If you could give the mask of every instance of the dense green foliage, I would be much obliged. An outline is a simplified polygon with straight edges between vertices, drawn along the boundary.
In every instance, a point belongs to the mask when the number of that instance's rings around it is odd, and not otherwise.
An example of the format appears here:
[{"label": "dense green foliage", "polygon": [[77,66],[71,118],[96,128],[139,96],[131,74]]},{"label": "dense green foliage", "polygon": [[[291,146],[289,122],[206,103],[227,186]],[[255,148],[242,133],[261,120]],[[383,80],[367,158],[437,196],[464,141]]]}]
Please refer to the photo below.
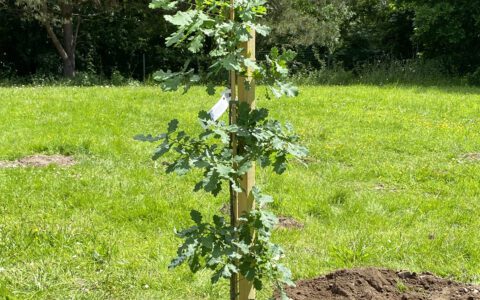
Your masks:
[{"label": "dense green foliage", "polygon": [[[157,137],[138,135],[136,139],[142,141],[154,142],[163,141],[154,152],[153,159],[157,160],[169,152],[175,152],[175,160],[167,167],[167,173],[175,173],[179,175],[184,175],[195,168],[203,170],[204,178],[195,185],[195,191],[204,190],[216,196],[221,192],[224,180],[238,192],[242,191],[239,185],[239,180],[252,167],[253,163],[258,161],[262,167],[272,167],[277,174],[282,174],[287,170],[288,162],[292,157],[301,158],[306,157],[307,151],[304,147],[298,145],[299,138],[294,132],[290,124],[284,126],[278,121],[267,119],[269,112],[265,109],[255,109],[250,111],[247,105],[240,105],[237,124],[227,125],[223,122],[212,121],[210,115],[204,111],[199,113],[199,119],[204,131],[196,138],[190,136],[183,131],[178,130],[178,120],[172,120],[168,126],[168,132]],[[231,148],[231,134],[235,134],[237,142],[243,147],[242,153],[234,154]]]},{"label": "dense green foliage", "polygon": [[418,44],[420,54],[428,58],[436,58],[441,60],[454,72],[458,71],[462,72],[480,69],[480,38],[478,32],[480,32],[480,1],[460,0],[434,1],[430,0],[416,0],[406,4],[407,8],[411,7],[415,11],[413,40]]},{"label": "dense green foliage", "polygon": [[[229,192],[223,190],[217,199],[204,192],[192,193],[192,188],[201,174],[197,172],[181,177],[165,174],[161,168],[165,160],[151,161],[152,144],[132,142],[132,136],[141,132],[155,132],[172,118],[177,118],[184,129],[195,136],[202,131],[196,118],[197,111],[211,107],[218,99],[218,95],[201,97],[206,87],[194,87],[189,94],[161,92],[158,87],[88,88],[0,88],[0,160],[12,160],[36,153],[73,155],[78,163],[71,167],[0,169],[0,296],[4,290],[20,299],[228,299],[227,281],[211,286],[211,271],[200,272],[193,276],[187,267],[171,272],[168,267],[177,250],[179,240],[172,235],[172,229],[191,226],[190,211],[197,208],[208,221],[221,209]],[[268,205],[277,215],[294,218],[305,225],[303,229],[274,229],[271,240],[283,246],[288,255],[283,259],[295,280],[315,277],[340,268],[375,266],[419,272],[427,271],[456,280],[479,283],[480,247],[480,181],[480,163],[479,159],[480,135],[478,88],[455,87],[389,86],[377,87],[357,85],[344,87],[302,87],[300,97],[262,102],[282,124],[289,118],[310,150],[308,167],[292,167],[279,177],[270,168],[260,171],[257,179],[263,191],[279,201]],[[258,299],[268,299],[272,290],[266,287]]]},{"label": "dense green foliage", "polygon": [[[304,1],[269,0],[269,8],[271,12],[265,23],[274,25],[270,38],[259,39],[260,45],[259,52],[265,54],[271,46],[284,47],[296,50],[299,54],[297,67],[315,69],[340,67],[355,71],[365,64],[410,59],[435,61],[446,74],[473,74],[480,66],[480,40],[477,34],[479,30],[480,6],[478,1],[456,1],[452,0],[430,1],[402,0],[326,0]],[[161,12],[148,9],[149,0],[119,2],[107,11],[94,6],[84,6],[76,13],[82,16],[77,49],[77,70],[108,77],[116,71],[124,77],[142,79],[142,55],[146,55],[147,75],[159,69],[179,69],[180,65],[177,58],[185,55],[185,49],[169,49],[163,46],[172,28],[164,20]],[[43,28],[34,21],[23,18],[14,1],[10,0],[0,6],[0,77],[7,77],[40,74],[55,76],[60,73],[61,63]],[[201,71],[206,69],[210,61],[205,55],[199,53],[191,58],[195,69]],[[472,83],[479,81],[478,76],[472,76]],[[58,26],[55,31],[62,33]]]}]

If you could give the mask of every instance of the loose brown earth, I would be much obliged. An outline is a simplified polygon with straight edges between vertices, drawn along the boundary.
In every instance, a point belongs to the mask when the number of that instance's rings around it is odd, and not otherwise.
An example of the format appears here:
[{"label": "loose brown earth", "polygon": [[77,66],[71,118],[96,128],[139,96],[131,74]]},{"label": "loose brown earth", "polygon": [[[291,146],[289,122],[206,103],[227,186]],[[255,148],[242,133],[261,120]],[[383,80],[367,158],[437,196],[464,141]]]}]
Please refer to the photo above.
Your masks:
[{"label": "loose brown earth", "polygon": [[479,162],[480,160],[480,153],[468,153],[459,157],[459,162]]},{"label": "loose brown earth", "polygon": [[[300,222],[293,218],[284,216],[280,216],[279,218],[278,216],[278,223],[276,227],[278,229],[300,229],[304,228],[304,225]],[[220,212],[225,215],[230,215],[230,205],[226,203],[220,208]]]},{"label": "loose brown earth", "polygon": [[71,157],[60,155],[53,155],[49,156],[45,155],[34,155],[32,156],[25,157],[15,161],[0,161],[0,168],[9,168],[32,167],[45,167],[49,165],[54,164],[61,166],[71,166],[75,164],[75,160]]},{"label": "loose brown earth", "polygon": [[290,217],[281,216],[277,218],[279,221],[277,225],[277,228],[282,229],[300,229],[304,228],[304,225],[295,219]]},{"label": "loose brown earth", "polygon": [[311,280],[298,281],[296,287],[287,288],[287,293],[290,298],[294,300],[301,300],[356,299],[367,299],[378,300],[382,299],[401,300],[425,300],[429,299],[436,300],[473,300],[480,299],[480,286],[477,286],[459,283],[437,277],[430,273],[426,273],[418,274],[405,271],[397,272],[384,269],[367,268],[365,269],[341,270],[322,277]]}]

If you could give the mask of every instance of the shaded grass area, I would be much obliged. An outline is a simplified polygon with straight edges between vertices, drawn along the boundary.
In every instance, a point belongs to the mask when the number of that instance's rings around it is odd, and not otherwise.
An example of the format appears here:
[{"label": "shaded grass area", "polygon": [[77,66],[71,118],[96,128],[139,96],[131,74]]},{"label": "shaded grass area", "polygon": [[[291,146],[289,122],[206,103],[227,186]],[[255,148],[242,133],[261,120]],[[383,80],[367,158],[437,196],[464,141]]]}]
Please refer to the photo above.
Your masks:
[{"label": "shaded grass area", "polygon": [[[0,88],[0,160],[12,160],[35,153],[74,155],[79,164],[69,168],[51,167],[44,168],[0,169],[0,288],[22,299],[54,298],[107,299],[227,299],[227,282],[211,287],[208,271],[192,275],[184,268],[171,272],[166,269],[180,241],[174,237],[173,229],[189,226],[189,210],[198,209],[210,216],[218,212],[229,196],[225,192],[217,199],[203,193],[191,193],[198,173],[181,178],[164,175],[161,164],[149,160],[154,145],[135,142],[132,137],[139,133],[161,133],[171,118],[177,118],[189,132],[198,132],[197,111],[211,107],[217,98],[204,96],[203,88],[195,88],[187,95],[163,93],[153,87],[119,88]],[[376,87],[359,85],[353,86],[304,87],[298,99],[261,100],[258,105],[270,108],[276,118],[291,121],[311,151],[308,168],[296,164],[283,176],[279,177],[268,171],[258,171],[258,182],[278,201],[271,207],[277,214],[294,217],[306,225],[302,230],[278,230],[273,238],[287,250],[286,264],[291,268],[296,279],[314,277],[335,269],[365,266],[378,266],[416,271],[431,271],[442,276],[468,282],[480,282],[480,180],[480,162],[465,153],[480,153],[480,90],[476,88],[395,86]],[[267,299],[271,291],[260,293],[260,299]]]}]

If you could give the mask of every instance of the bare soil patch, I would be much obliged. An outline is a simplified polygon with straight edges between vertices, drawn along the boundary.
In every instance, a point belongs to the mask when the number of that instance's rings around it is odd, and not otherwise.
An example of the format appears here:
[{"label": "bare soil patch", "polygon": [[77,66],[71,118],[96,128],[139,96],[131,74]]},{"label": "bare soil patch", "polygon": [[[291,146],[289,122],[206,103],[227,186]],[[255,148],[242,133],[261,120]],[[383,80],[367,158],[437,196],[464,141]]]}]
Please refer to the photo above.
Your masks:
[{"label": "bare soil patch", "polygon": [[459,161],[462,162],[480,162],[480,153],[468,153],[461,156],[460,155]]},{"label": "bare soil patch", "polygon": [[61,166],[73,166],[76,162],[72,157],[60,155],[33,155],[31,156],[25,157],[15,161],[0,161],[0,168],[10,168],[33,167],[45,167],[53,164]]},{"label": "bare soil patch", "polygon": [[230,204],[228,203],[224,203],[220,209],[220,212],[225,215],[230,215]]},{"label": "bare soil patch", "polygon": [[281,216],[277,218],[279,221],[277,225],[277,228],[282,229],[300,229],[304,228],[304,224],[301,223],[295,219],[290,217]]},{"label": "bare soil patch", "polygon": [[387,186],[381,183],[374,185],[374,190],[381,192],[397,192],[398,190],[394,187]]},{"label": "bare soil patch", "polygon": [[[304,228],[304,224],[291,217],[282,216],[278,216],[278,223],[276,227],[278,229],[300,229]],[[222,207],[218,210],[224,215],[230,215],[230,204],[226,203],[222,205]]]},{"label": "bare soil patch", "polygon": [[378,300],[382,299],[401,300],[428,300],[432,299],[439,300],[473,300],[480,299],[480,286],[458,283],[450,280],[437,277],[430,273],[426,273],[418,274],[406,271],[397,272],[392,270],[369,268],[364,269],[342,270],[315,279],[299,281],[296,287],[291,288],[287,288],[287,293],[290,298],[294,300],[316,300],[320,299],[324,300],[333,299],[365,299]]}]

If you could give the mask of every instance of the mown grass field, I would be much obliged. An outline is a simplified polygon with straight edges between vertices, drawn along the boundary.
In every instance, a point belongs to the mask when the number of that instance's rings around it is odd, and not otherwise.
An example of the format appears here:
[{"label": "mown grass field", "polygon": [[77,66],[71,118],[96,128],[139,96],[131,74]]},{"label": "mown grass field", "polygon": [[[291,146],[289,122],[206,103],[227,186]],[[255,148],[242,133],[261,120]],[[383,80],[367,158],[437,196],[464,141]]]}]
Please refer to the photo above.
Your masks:
[{"label": "mown grass field", "polygon": [[[154,145],[136,142],[131,138],[138,133],[161,133],[170,119],[177,118],[189,132],[198,131],[197,112],[211,107],[217,97],[205,97],[202,88],[195,88],[187,95],[163,93],[152,87],[124,88],[98,88],[0,88],[0,160],[12,160],[36,153],[73,155],[79,163],[69,169],[61,167],[0,169],[0,289],[21,299],[227,299],[227,283],[211,287],[209,272],[191,275],[186,268],[168,272],[167,267],[180,241],[173,235],[173,229],[190,226],[189,211],[196,208],[208,215],[216,214],[228,197],[225,192],[217,199],[203,193],[192,193],[198,173],[181,178],[164,174],[161,164],[156,165],[149,159]],[[435,88],[418,87],[329,86],[325,87],[304,87],[298,99],[260,100],[258,105],[270,108],[274,117],[293,123],[311,152],[309,166],[294,165],[284,176],[277,176],[268,171],[259,171],[257,177],[265,192],[274,196],[277,201],[271,208],[280,215],[293,217],[305,224],[303,230],[277,230],[274,239],[287,250],[286,264],[292,269],[295,279],[314,277],[339,268],[374,266],[431,272],[465,282],[480,282],[480,163],[479,156],[465,154],[480,153],[480,89],[455,87]],[[272,292],[267,290],[260,294],[260,299],[266,299]]]}]

